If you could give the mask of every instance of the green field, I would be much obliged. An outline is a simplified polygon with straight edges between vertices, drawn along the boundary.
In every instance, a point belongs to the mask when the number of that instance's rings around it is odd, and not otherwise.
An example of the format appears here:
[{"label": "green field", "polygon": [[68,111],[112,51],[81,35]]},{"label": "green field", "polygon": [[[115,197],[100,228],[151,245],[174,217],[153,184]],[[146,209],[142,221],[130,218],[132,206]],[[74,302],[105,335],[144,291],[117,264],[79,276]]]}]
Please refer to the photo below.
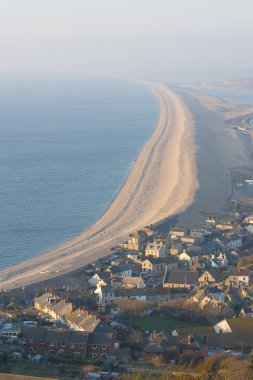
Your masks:
[{"label": "green field", "polygon": [[196,325],[182,321],[178,321],[174,319],[162,318],[158,316],[144,316],[142,317],[138,317],[137,316],[135,320],[128,321],[124,321],[127,325],[136,328],[148,330],[155,330],[159,331],[164,330],[171,330],[176,328],[191,327],[196,326]]}]

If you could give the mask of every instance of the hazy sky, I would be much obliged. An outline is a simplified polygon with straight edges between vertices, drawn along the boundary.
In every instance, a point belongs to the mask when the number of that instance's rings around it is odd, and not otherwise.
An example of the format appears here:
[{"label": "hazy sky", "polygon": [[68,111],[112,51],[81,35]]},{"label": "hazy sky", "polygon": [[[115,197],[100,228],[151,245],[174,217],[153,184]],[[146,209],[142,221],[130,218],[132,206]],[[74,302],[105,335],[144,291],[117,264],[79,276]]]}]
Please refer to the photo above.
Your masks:
[{"label": "hazy sky", "polygon": [[253,67],[253,0],[248,0],[0,0],[0,73],[15,72],[42,72],[113,73],[149,76],[165,76],[173,70],[185,72],[211,70],[226,68],[245,70]]}]

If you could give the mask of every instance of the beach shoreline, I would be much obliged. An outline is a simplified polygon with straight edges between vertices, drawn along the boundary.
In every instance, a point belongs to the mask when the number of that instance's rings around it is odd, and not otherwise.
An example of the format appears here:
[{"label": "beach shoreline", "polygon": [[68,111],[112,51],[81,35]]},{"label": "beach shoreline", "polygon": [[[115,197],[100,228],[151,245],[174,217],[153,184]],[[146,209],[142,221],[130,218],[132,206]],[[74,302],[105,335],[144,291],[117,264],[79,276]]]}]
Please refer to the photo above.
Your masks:
[{"label": "beach shoreline", "polygon": [[96,223],[75,238],[41,255],[7,268],[0,271],[1,282],[0,289],[12,289],[36,283],[71,272],[109,254],[111,248],[126,239],[129,233],[147,225],[155,224],[186,209],[193,201],[198,185],[197,170],[195,157],[196,153],[194,138],[194,122],[190,112],[179,96],[162,84],[144,81],[137,81],[148,86],[157,98],[160,106],[160,115],[154,132],[139,154],[127,179],[116,197],[109,207]]}]

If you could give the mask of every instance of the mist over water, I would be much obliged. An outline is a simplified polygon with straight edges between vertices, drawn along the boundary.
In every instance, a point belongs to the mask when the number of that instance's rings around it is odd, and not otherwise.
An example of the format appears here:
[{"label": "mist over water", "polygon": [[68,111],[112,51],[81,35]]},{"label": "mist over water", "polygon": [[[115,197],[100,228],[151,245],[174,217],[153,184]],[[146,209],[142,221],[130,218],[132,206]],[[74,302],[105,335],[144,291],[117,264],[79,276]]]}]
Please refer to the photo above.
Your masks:
[{"label": "mist over water", "polygon": [[226,101],[229,103],[240,104],[248,104],[252,105],[253,103],[253,90],[226,89],[216,88],[209,88],[201,87],[203,88],[198,88],[197,90],[205,94],[214,96]]},{"label": "mist over water", "polygon": [[69,79],[50,81],[38,80],[33,83],[21,80],[13,82],[4,81],[0,89],[0,217],[0,266],[4,267],[41,253],[77,235],[98,219],[116,195],[127,176],[136,156],[151,134],[155,126],[159,113],[158,105],[154,96],[147,88],[118,79],[94,78],[87,79]]}]

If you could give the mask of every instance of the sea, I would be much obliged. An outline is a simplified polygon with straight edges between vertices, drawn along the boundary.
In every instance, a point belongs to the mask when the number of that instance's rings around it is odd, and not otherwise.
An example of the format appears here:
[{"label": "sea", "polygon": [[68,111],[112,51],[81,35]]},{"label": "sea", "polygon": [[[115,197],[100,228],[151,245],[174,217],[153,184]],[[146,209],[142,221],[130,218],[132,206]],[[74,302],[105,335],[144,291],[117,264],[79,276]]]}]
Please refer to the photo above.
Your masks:
[{"label": "sea", "polygon": [[156,125],[159,115],[159,105],[151,91],[146,87],[123,79],[91,76],[86,78],[35,77],[0,78],[0,249],[0,269],[40,254],[76,236],[95,222],[107,208],[119,191],[130,171],[139,152],[151,135]]},{"label": "sea", "polygon": [[252,90],[232,89],[214,88],[204,87],[198,87],[197,90],[205,94],[214,96],[226,101],[229,103],[237,104],[252,105],[253,103],[253,92]]}]

